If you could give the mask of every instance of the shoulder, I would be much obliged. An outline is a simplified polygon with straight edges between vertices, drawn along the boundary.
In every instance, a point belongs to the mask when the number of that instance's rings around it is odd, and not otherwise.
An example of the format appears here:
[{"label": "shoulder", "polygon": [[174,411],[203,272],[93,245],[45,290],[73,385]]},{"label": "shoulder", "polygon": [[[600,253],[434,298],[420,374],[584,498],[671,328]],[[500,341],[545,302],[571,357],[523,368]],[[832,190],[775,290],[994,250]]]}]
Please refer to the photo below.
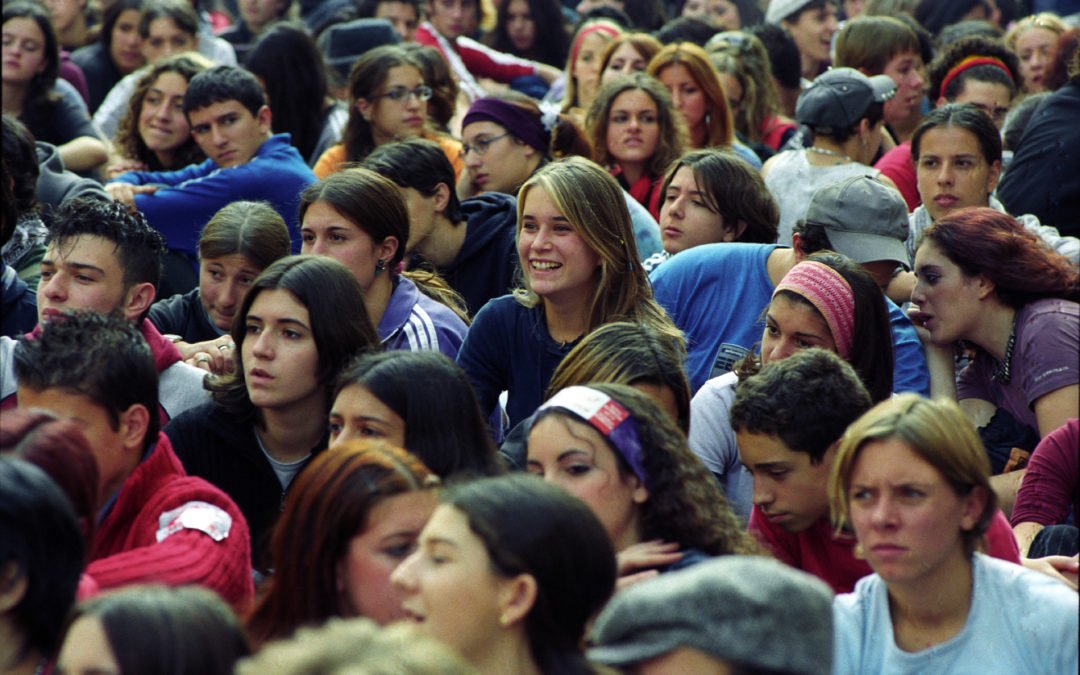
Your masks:
[{"label": "shoulder", "polygon": [[666,282],[686,279],[691,282],[698,281],[706,281],[729,274],[726,265],[744,264],[748,262],[758,261],[764,266],[770,253],[778,247],[773,244],[719,243],[696,246],[671,257],[652,274],[654,284],[661,285]]},{"label": "shoulder", "polygon": [[1009,596],[1013,601],[1021,600],[1031,613],[1041,617],[1037,624],[1072,625],[1072,633],[1075,639],[1078,621],[1078,595],[1074,592],[1068,592],[1061,582],[1046,575],[1028,569],[1020,565],[975,552],[973,560],[976,583],[982,583],[985,589],[1001,597],[1000,601],[994,602],[992,606],[999,607]]}]

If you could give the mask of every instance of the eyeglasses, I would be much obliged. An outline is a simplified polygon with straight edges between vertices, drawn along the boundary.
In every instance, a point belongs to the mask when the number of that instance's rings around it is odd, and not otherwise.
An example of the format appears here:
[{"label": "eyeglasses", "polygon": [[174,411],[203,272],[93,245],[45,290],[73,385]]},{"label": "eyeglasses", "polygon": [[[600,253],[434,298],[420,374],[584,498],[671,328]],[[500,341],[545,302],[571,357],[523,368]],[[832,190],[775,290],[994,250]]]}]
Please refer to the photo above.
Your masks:
[{"label": "eyeglasses", "polygon": [[463,144],[458,157],[464,159],[470,151],[475,151],[478,156],[483,156],[487,151],[490,145],[495,141],[508,136],[512,135],[510,131],[497,136],[484,139],[479,139],[472,145]]},{"label": "eyeglasses", "polygon": [[373,95],[369,98],[375,99],[385,97],[397,102],[405,101],[411,96],[416,96],[419,101],[428,101],[432,96],[433,91],[430,86],[422,85],[410,90],[402,86],[394,87],[385,93]]}]

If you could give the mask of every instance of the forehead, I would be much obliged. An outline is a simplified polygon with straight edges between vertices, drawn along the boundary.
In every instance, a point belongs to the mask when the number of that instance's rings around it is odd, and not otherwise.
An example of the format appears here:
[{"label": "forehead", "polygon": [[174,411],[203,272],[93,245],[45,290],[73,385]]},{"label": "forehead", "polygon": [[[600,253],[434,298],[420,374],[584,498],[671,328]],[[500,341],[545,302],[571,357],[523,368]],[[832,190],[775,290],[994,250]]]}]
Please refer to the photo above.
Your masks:
[{"label": "forehead", "polygon": [[905,65],[909,65],[914,62],[921,62],[921,56],[917,53],[909,51],[905,51],[893,55],[886,63],[884,69],[887,70]]},{"label": "forehead", "polygon": [[478,138],[496,136],[505,133],[506,129],[502,126],[494,122],[486,120],[469,123],[463,130],[463,137],[467,142]]},{"label": "forehead", "polygon": [[902,440],[894,438],[867,441],[864,445],[853,463],[851,476],[854,483],[864,480],[885,479],[894,482],[908,482],[932,483],[945,480],[940,471]]},{"label": "forehead", "polygon": [[611,38],[599,31],[588,34],[580,40],[579,47],[579,57],[584,51],[595,52],[602,51]]},{"label": "forehead", "polygon": [[644,91],[639,89],[629,89],[618,94],[614,100],[612,106],[614,108],[623,108],[628,107],[649,109],[655,111],[657,110],[657,106],[650,95]]},{"label": "forehead", "polygon": [[981,158],[983,157],[981,149],[976,136],[973,132],[963,128],[954,126],[944,126],[930,129],[925,132],[920,142],[920,154],[948,155],[953,154],[974,154]]},{"label": "forehead", "polygon": [[624,41],[612,52],[611,59],[617,58],[632,59],[645,59],[641,53],[631,41]]},{"label": "forehead", "polygon": [[24,409],[34,408],[49,411],[65,419],[69,419],[82,424],[94,424],[109,419],[108,414],[103,406],[96,403],[87,395],[69,388],[55,387],[38,390],[23,386],[19,386],[17,393],[18,407]]},{"label": "forehead", "polygon": [[309,318],[307,309],[288,289],[263,289],[255,298],[249,309],[249,315],[257,315],[267,319],[279,316],[298,320],[306,324]]},{"label": "forehead", "polygon": [[422,77],[419,69],[412,65],[404,64],[391,67],[387,72],[385,80],[386,85],[399,84],[407,81],[409,82],[420,81],[422,84]]},{"label": "forehead", "polygon": [[757,464],[774,463],[796,463],[802,458],[809,459],[808,454],[791,450],[779,437],[769,434],[744,431],[736,431],[737,444],[741,460],[744,464],[752,466]]},{"label": "forehead", "polygon": [[396,14],[409,13],[416,17],[418,12],[416,7],[409,3],[396,0],[383,0],[376,5],[376,13],[389,13]]},{"label": "forehead", "polygon": [[61,240],[54,240],[49,244],[46,255],[45,260],[54,264],[89,264],[102,269],[107,273],[111,271],[120,272],[120,263],[117,253],[118,244],[102,236],[86,234],[81,234],[67,237]]},{"label": "forehead", "polygon": [[7,20],[3,24],[3,32],[36,39],[39,41],[44,41],[44,34],[34,19],[27,17],[15,17]]},{"label": "forehead", "polygon": [[228,114],[234,114],[238,115],[242,118],[252,118],[254,117],[248,109],[236,99],[230,99],[230,100],[215,102],[207,106],[190,111],[188,115],[191,124],[194,125],[211,122],[218,118]]},{"label": "forehead", "polygon": [[657,75],[658,79],[668,85],[675,84],[694,83],[695,81],[689,69],[683,63],[674,63],[663,68]]},{"label": "forehead", "polygon": [[466,514],[459,509],[449,504],[444,503],[437,506],[421,535],[421,539],[435,539],[446,540],[461,548],[476,547],[483,551],[483,543],[478,536],[473,533],[469,526]]},{"label": "forehead", "polygon": [[590,449],[594,451],[609,450],[605,440],[597,430],[587,423],[562,412],[553,412],[548,414],[535,424],[529,434],[529,455],[533,456],[534,444],[536,451],[553,450],[560,452],[571,447],[578,449]]}]

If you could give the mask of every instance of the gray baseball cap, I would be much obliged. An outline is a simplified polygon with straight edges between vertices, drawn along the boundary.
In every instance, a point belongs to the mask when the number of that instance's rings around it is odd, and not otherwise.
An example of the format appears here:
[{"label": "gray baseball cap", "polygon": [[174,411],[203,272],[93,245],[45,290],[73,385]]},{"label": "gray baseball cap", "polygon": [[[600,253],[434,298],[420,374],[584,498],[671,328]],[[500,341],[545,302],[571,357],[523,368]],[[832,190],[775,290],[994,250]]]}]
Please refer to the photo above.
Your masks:
[{"label": "gray baseball cap", "polygon": [[793,673],[827,673],[831,669],[833,644],[832,592],[821,580],[770,558],[728,554],[630,586],[614,596],[597,619],[591,635],[596,646],[587,650],[588,659],[610,666],[634,665],[661,656],[681,647],[689,647],[729,663]]},{"label": "gray baseball cap", "polygon": [[813,193],[806,212],[805,222],[823,225],[833,249],[860,264],[883,260],[894,261],[907,267],[910,261],[905,243],[908,237],[909,221],[906,203],[897,190],[868,175],[860,175],[824,185]]},{"label": "gray baseball cap", "polygon": [[814,0],[771,0],[768,5],[765,17],[765,22],[777,24],[779,23],[812,2]]},{"label": "gray baseball cap", "polygon": [[871,103],[887,101],[894,96],[897,88],[891,77],[884,75],[869,77],[852,68],[831,68],[814,79],[810,86],[800,94],[796,106],[796,119],[803,124],[843,129],[849,128],[865,115]]}]

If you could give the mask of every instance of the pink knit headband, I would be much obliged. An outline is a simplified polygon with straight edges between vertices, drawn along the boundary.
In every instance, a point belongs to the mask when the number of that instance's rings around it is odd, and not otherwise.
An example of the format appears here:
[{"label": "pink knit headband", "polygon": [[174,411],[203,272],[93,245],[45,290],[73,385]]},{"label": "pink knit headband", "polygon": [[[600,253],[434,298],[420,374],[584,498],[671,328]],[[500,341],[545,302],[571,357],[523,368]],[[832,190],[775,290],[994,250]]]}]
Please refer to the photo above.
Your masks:
[{"label": "pink knit headband", "polygon": [[807,299],[823,316],[831,333],[839,354],[845,361],[849,360],[853,346],[854,330],[854,294],[848,282],[833,268],[816,261],[804,261],[794,266],[782,279],[774,291],[773,298],[780,290],[789,290]]},{"label": "pink knit headband", "polygon": [[584,28],[573,42],[569,62],[572,71],[581,44],[585,37],[594,33],[601,32],[613,38],[619,35],[619,31],[615,26],[602,23],[598,23]]}]

